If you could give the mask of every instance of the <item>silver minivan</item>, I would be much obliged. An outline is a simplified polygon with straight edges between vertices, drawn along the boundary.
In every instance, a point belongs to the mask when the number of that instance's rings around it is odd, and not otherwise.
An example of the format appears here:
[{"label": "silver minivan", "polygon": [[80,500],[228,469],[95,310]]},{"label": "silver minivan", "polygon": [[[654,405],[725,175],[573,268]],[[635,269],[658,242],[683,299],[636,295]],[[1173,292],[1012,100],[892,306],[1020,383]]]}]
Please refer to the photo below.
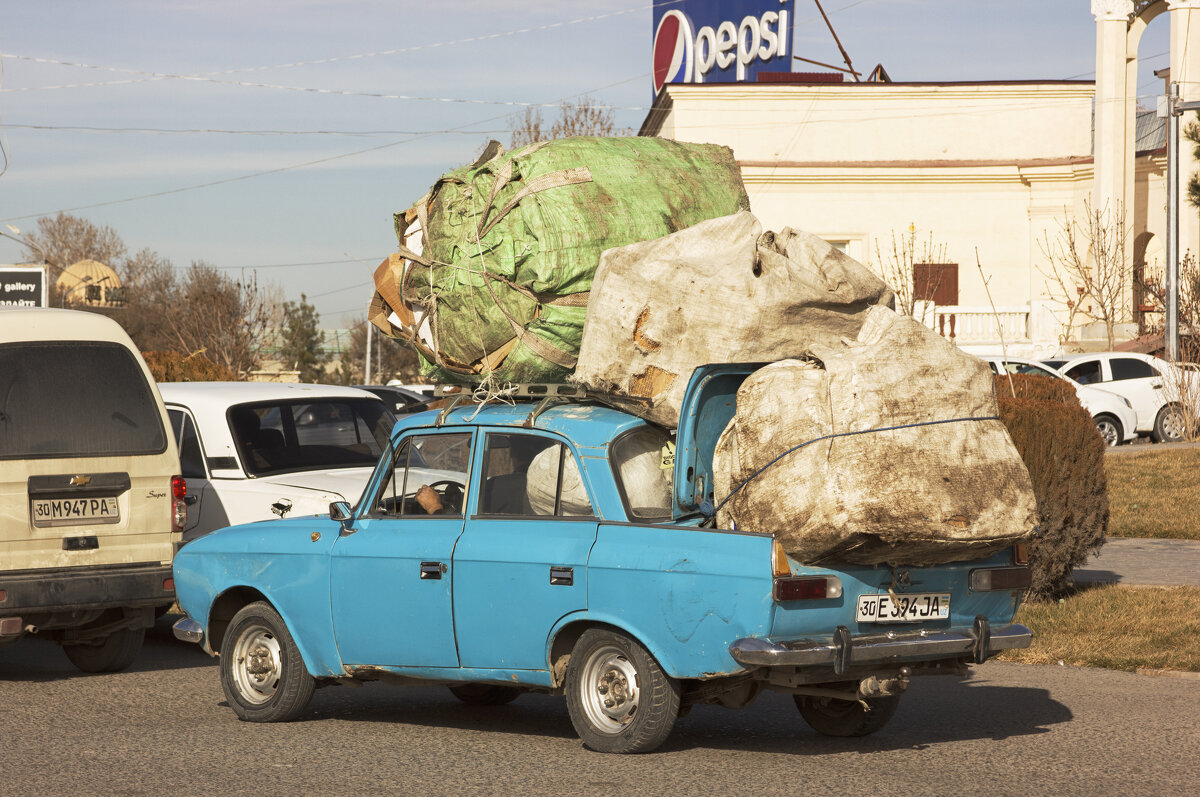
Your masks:
[{"label": "silver minivan", "polygon": [[0,645],[31,634],[59,642],[72,663],[85,672],[113,672],[131,665],[156,614],[174,603],[171,561],[187,518],[186,488],[165,408],[147,366],[127,334],[113,321],[95,313],[52,309],[0,309]]}]

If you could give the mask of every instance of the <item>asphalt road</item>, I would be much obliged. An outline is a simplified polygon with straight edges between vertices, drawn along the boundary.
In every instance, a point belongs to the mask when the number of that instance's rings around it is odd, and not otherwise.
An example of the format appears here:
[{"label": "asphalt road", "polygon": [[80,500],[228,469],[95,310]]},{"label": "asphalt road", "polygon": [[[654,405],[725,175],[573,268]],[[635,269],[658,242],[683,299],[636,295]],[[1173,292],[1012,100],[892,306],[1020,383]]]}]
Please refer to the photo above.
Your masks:
[{"label": "asphalt road", "polygon": [[105,676],[78,675],[54,645],[35,640],[0,649],[0,795],[323,794],[653,794],[1090,795],[1101,794],[1175,795],[1199,792],[1200,680],[1136,675],[1102,670],[987,663],[965,680],[943,677],[916,679],[891,723],[877,735],[856,740],[827,739],[806,728],[788,697],[768,693],[743,711],[700,705],[684,718],[661,751],[642,756],[605,756],[585,750],[572,730],[562,698],[526,694],[508,706],[483,709],[462,705],[443,688],[403,688],[372,684],[319,690],[300,722],[262,726],[239,722],[223,703],[215,663],[197,649],[174,640],[161,622],[131,671]]}]

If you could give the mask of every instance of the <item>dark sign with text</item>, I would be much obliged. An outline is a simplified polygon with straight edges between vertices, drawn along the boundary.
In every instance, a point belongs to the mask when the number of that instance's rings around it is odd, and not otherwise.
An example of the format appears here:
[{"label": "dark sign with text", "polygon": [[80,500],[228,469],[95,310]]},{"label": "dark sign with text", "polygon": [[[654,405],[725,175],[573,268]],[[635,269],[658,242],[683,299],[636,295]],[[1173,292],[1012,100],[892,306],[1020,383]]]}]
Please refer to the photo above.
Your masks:
[{"label": "dark sign with text", "polygon": [[0,266],[0,309],[11,307],[46,307],[46,274],[44,266]]}]

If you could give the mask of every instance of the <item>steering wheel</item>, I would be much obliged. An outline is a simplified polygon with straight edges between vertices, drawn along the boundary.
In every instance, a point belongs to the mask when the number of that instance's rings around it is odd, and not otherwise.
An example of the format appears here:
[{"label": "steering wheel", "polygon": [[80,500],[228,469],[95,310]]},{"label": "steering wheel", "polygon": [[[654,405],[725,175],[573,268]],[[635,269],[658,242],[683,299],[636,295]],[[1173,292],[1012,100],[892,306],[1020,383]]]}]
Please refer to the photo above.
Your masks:
[{"label": "steering wheel", "polygon": [[465,485],[452,479],[444,479],[432,483],[428,486],[435,491],[442,497],[447,509],[452,509],[456,514],[461,512]]}]

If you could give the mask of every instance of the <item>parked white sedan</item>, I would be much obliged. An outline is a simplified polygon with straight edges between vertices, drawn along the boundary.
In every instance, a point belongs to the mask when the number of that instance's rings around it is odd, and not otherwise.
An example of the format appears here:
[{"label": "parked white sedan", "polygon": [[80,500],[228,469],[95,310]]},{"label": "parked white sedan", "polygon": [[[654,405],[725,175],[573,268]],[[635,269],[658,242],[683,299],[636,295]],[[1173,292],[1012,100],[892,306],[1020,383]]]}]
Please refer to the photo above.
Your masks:
[{"label": "parked white sedan", "polygon": [[1125,397],[1136,411],[1138,432],[1151,435],[1156,442],[1171,442],[1183,439],[1190,418],[1196,418],[1195,408],[1200,401],[1200,374],[1179,368],[1163,360],[1144,354],[1128,352],[1098,352],[1068,356],[1058,371],[1081,384],[1096,386]]},{"label": "parked white sedan", "polygon": [[189,512],[183,538],[185,542],[226,526],[272,518],[327,513],[331,502],[358,500],[390,436],[395,419],[380,398],[362,390],[328,385],[216,382],[198,383],[159,383],[180,452],[182,474],[186,478]]},{"label": "parked white sedan", "polygon": [[1065,380],[1073,385],[1082,406],[1091,414],[1098,430],[1107,445],[1111,447],[1138,437],[1136,415],[1129,400],[1121,396],[1098,387],[1082,385],[1041,363],[1033,360],[1016,357],[1006,358],[983,356],[994,373],[1001,374],[1006,373],[1036,375]]}]

